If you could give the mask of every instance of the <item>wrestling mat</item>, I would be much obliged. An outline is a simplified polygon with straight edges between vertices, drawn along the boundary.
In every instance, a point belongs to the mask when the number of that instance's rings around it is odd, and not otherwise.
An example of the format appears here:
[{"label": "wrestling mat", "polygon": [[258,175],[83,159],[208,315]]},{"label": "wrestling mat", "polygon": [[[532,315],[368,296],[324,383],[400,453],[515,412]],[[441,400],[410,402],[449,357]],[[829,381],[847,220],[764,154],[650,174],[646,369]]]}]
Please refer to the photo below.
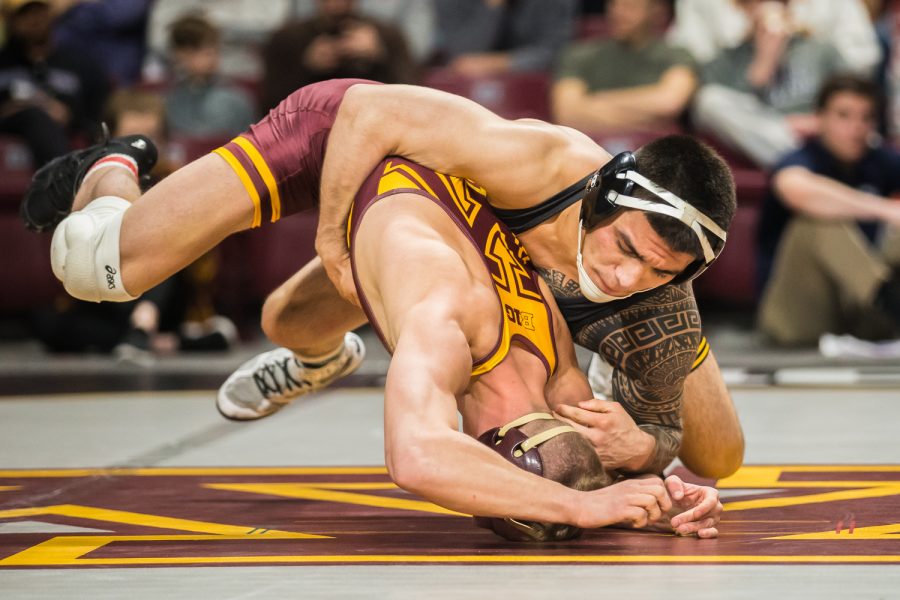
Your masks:
[{"label": "wrestling mat", "polygon": [[[475,526],[470,517],[449,511],[400,490],[390,481],[383,467],[188,467],[117,469],[13,469],[0,471],[0,568],[268,565],[363,564],[524,564],[628,563],[633,564],[743,564],[900,563],[900,465],[746,465],[733,476],[716,482],[726,504],[718,540],[705,540],[612,528],[590,531],[577,541],[547,545],[511,543]],[[687,480],[699,481],[683,468],[675,471]]]}]

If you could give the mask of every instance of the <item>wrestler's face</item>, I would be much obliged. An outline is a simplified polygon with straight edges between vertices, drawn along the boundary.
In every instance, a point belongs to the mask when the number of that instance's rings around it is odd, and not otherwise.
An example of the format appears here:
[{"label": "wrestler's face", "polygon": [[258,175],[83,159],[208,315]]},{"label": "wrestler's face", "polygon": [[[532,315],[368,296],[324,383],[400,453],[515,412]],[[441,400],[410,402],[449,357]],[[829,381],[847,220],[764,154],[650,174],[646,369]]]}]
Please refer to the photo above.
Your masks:
[{"label": "wrestler's face", "polygon": [[623,297],[662,285],[670,281],[696,259],[690,254],[673,251],[653,229],[643,212],[635,210],[623,210],[613,219],[589,231],[585,236],[583,247],[583,264],[592,281],[606,294],[616,297]]},{"label": "wrestler's face", "polygon": [[819,112],[819,136],[824,146],[843,163],[855,163],[861,159],[869,147],[870,140],[875,130],[875,108],[871,98],[849,91],[841,91],[834,94]]}]

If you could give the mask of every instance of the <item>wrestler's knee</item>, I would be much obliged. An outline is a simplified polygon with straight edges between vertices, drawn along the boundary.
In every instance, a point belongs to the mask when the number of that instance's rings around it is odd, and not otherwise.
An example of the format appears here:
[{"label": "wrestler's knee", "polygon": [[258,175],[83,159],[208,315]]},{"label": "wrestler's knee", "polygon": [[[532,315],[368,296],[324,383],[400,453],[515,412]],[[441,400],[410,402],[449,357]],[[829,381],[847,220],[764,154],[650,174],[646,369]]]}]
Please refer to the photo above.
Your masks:
[{"label": "wrestler's knee", "polygon": [[61,221],[55,230],[51,244],[51,266],[55,275],[73,297],[93,302],[110,301],[122,302],[135,299],[125,289],[121,274],[122,268],[119,246],[120,231],[124,215],[130,204],[126,199],[108,196],[95,199],[80,211],[71,214]]},{"label": "wrestler's knee", "polygon": [[263,306],[261,318],[261,326],[266,336],[274,343],[283,345],[283,333],[289,320],[290,308],[290,297],[282,288],[278,288],[268,296]]},{"label": "wrestler's knee", "polygon": [[685,448],[679,457],[684,465],[691,471],[699,476],[710,479],[722,479],[735,473],[743,465],[745,446],[743,434],[738,429],[738,432],[719,442],[708,444],[693,451]]}]

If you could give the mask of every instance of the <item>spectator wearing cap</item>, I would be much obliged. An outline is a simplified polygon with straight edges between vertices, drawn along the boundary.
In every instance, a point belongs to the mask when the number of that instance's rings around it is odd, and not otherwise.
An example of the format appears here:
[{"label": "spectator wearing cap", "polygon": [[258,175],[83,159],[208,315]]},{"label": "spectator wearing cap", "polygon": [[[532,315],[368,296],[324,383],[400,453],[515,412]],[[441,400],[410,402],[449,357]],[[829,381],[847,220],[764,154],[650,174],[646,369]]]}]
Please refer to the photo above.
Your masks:
[{"label": "spectator wearing cap", "polygon": [[687,107],[699,81],[693,60],[685,50],[671,46],[660,36],[669,13],[665,0],[610,0],[607,5],[608,38],[578,43],[566,51],[557,70],[552,93],[554,119],[561,124],[593,132],[620,129],[650,129],[674,123]]},{"label": "spectator wearing cap", "polygon": [[219,30],[201,15],[186,15],[175,21],[171,27],[169,48],[176,75],[175,83],[166,95],[166,109],[169,129],[174,134],[197,136],[233,136],[245,129],[256,119],[252,103],[242,90],[223,81],[218,73],[219,59]]},{"label": "spectator wearing cap", "polygon": [[779,162],[773,170],[770,193],[764,205],[758,232],[760,280],[764,290],[759,311],[759,327],[773,340],[782,344],[813,344],[825,333],[849,333],[863,338],[896,337],[900,332],[900,201],[892,198],[900,192],[900,152],[874,143],[879,99],[877,88],[871,81],[852,75],[840,75],[825,83],[816,101],[820,128],[818,134]]},{"label": "spectator wearing cap", "polygon": [[73,134],[87,137],[95,132],[100,113],[109,88],[106,75],[77,51],[54,43],[51,34],[54,15],[48,2],[39,0],[2,0],[2,11],[6,24],[6,40],[0,52],[0,131],[21,137],[31,151],[36,165],[39,166],[68,150],[68,136]]}]

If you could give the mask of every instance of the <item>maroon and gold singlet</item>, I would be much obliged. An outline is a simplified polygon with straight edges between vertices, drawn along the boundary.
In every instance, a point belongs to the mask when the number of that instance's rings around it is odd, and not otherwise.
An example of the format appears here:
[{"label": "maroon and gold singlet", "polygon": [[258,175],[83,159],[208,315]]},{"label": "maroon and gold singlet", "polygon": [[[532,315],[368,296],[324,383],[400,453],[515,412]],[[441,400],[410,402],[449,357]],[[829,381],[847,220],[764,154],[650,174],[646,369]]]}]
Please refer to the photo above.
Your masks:
[{"label": "maroon and gold singlet", "polygon": [[318,206],[321,174],[328,137],[347,89],[356,84],[377,84],[371,81],[358,79],[336,79],[309,85],[299,89],[284,100],[259,122],[227,144],[213,151],[223,157],[239,176],[254,205],[254,215],[251,226],[258,227],[265,221],[275,222],[282,217]]},{"label": "maroon and gold singlet", "polygon": [[[502,308],[503,315],[496,346],[487,355],[473,362],[472,377],[487,373],[500,363],[509,351],[511,342],[515,341],[543,361],[549,377],[555,371],[557,362],[552,314],[539,287],[537,272],[533,270],[531,260],[521,243],[490,211],[484,190],[470,181],[438,173],[403,158],[392,157],[382,162],[371,174],[356,195],[348,225],[348,243],[352,250],[353,238],[368,208],[376,202],[397,193],[415,194],[439,205],[476,248],[490,276]],[[371,324],[387,347],[384,336],[378,328],[362,290],[358,290],[361,302]]]}]

